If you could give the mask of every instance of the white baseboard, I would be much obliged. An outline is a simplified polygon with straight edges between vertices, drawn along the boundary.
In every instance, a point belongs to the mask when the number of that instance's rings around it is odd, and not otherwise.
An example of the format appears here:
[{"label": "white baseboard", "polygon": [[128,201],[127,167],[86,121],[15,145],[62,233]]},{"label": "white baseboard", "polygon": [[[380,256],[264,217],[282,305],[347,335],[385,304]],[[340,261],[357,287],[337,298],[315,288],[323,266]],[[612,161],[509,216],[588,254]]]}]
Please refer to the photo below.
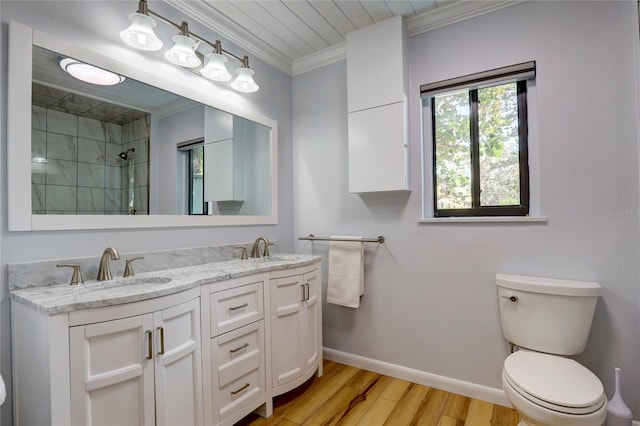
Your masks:
[{"label": "white baseboard", "polygon": [[[324,358],[329,360],[364,369],[396,378],[408,381],[477,399],[508,407],[512,407],[502,390],[481,385],[426,372],[405,367],[332,349],[324,347],[323,350]],[[640,426],[634,423],[634,426]]]}]

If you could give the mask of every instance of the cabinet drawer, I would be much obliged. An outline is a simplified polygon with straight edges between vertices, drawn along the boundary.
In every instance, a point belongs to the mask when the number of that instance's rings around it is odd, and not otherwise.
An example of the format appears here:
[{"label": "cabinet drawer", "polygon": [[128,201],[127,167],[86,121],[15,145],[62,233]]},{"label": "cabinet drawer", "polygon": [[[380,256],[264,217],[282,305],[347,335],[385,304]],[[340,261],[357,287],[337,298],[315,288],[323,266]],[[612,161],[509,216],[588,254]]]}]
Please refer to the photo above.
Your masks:
[{"label": "cabinet drawer", "polygon": [[262,281],[255,283],[210,294],[211,318],[211,338],[264,318],[263,317],[263,284]]},{"label": "cabinet drawer", "polygon": [[212,390],[214,406],[218,410],[215,414],[215,424],[231,424],[245,416],[266,401],[266,385],[264,343],[264,321],[262,320],[211,339],[211,349],[214,372],[213,370]]},{"label": "cabinet drawer", "polygon": [[264,371],[261,369],[256,369],[232,382],[220,389],[216,405],[220,407],[219,414],[220,420],[223,421],[227,418],[233,415],[239,410],[246,410],[248,406],[247,414],[259,404],[255,401],[261,401],[264,397],[265,392]]},{"label": "cabinet drawer", "polygon": [[222,387],[253,370],[258,369],[264,356],[264,321],[259,321],[222,335],[212,339],[212,353],[214,353],[217,360],[219,381],[218,382],[219,386]]}]

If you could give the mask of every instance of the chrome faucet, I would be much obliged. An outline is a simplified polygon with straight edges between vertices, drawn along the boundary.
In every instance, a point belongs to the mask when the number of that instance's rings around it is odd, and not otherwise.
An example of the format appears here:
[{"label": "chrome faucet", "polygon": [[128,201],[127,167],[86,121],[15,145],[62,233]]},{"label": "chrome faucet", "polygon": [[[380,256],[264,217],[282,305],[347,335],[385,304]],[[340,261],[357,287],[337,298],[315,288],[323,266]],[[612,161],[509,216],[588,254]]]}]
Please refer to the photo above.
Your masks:
[{"label": "chrome faucet", "polygon": [[112,275],[110,271],[109,259],[113,260],[117,260],[121,257],[118,252],[115,248],[109,247],[104,250],[104,251],[101,257],[97,279],[98,281],[112,280]]},{"label": "chrome faucet", "polygon": [[268,246],[273,244],[266,238],[268,237],[260,236],[255,241],[252,248],[251,255],[250,257],[255,258],[261,258],[259,250],[260,241],[264,241],[264,249],[263,256],[266,256],[265,257],[270,255],[268,248]]}]

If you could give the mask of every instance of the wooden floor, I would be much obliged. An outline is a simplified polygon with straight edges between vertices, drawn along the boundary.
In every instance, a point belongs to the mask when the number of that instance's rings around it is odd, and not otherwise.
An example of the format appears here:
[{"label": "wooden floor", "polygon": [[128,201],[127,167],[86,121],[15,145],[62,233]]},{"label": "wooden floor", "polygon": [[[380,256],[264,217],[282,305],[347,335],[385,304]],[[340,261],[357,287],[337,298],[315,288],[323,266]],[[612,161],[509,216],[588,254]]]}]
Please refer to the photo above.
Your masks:
[{"label": "wooden floor", "polygon": [[519,420],[518,415],[513,409],[427,387],[330,361],[324,361],[324,376],[311,379],[301,387],[289,393],[277,397],[274,402],[274,413],[268,420],[252,414],[240,421],[236,426],[281,425],[286,426],[305,425],[353,425],[364,426],[387,425],[397,426],[410,425],[457,426],[516,426]]}]

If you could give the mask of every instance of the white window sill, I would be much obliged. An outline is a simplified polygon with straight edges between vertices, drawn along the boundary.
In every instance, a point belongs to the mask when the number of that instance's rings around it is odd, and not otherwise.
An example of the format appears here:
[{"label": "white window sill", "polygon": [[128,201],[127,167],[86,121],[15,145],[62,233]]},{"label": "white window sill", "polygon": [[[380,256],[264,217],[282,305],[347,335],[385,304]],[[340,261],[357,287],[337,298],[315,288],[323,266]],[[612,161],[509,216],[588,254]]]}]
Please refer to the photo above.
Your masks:
[{"label": "white window sill", "polygon": [[419,218],[417,223],[432,224],[459,223],[547,223],[547,217],[539,216],[487,216],[481,217],[445,217]]}]

